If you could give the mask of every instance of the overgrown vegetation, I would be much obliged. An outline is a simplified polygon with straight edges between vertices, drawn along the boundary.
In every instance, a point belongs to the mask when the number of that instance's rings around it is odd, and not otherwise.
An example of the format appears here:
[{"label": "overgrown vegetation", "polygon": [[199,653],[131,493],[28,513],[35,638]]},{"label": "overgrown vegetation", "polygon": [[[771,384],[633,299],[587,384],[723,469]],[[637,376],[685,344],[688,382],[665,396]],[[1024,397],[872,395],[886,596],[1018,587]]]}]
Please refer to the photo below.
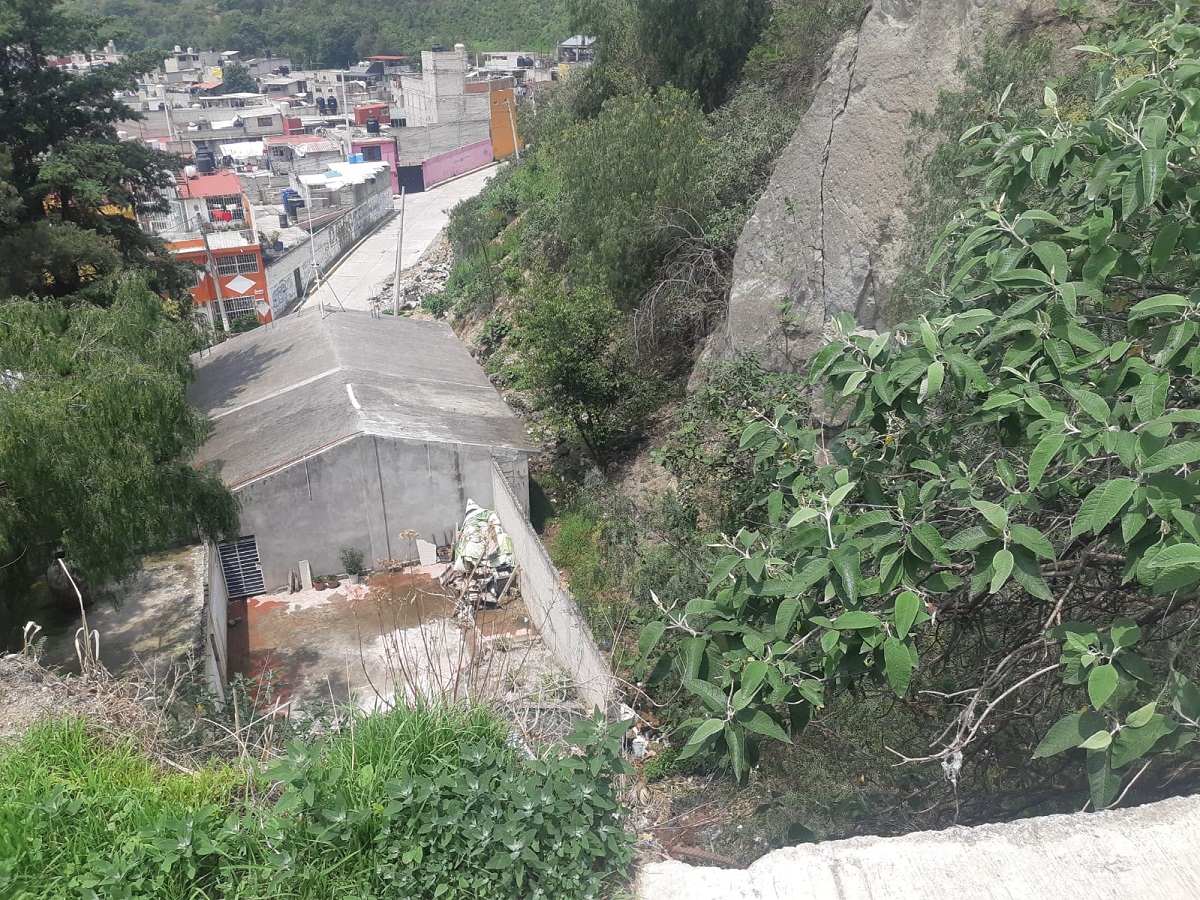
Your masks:
[{"label": "overgrown vegetation", "polygon": [[878,336],[858,333],[849,319],[812,361],[809,380],[845,418],[845,428],[825,449],[804,408],[779,402],[742,431],[741,446],[755,453],[755,474],[769,480],[764,516],[728,538],[707,593],[643,629],[642,652],[649,657],[664,633],[678,632],[674,667],[701,709],[684,755],[715,747],[744,778],[761,739],[787,741],[803,732],[833,696],[893,693],[901,703],[935,713],[926,746],[897,741],[895,756],[909,763],[933,763],[972,796],[1017,786],[1030,797],[1068,795],[1083,784],[1093,809],[1107,808],[1142,788],[1142,797],[1186,788],[1195,782],[1193,742],[1200,725],[1195,593],[1200,577],[1200,537],[1193,514],[1200,457],[1194,382],[1200,369],[1195,283],[1196,124],[1190,113],[1200,61],[1197,5],[1132,4],[1100,43],[1082,49],[1096,60],[1086,103],[1065,94],[1071,85],[1047,85],[1037,110],[1002,109],[965,133],[971,163],[963,175],[980,195],[948,222],[930,266],[943,274],[923,316]]},{"label": "overgrown vegetation", "polygon": [[[601,37],[601,59],[572,77],[534,117],[523,111],[523,131],[530,137],[523,161],[498,175],[480,197],[460,205],[451,218],[450,235],[458,261],[445,293],[430,303],[431,311],[444,314],[452,298],[454,319],[462,329],[486,323],[475,342],[493,374],[527,400],[546,437],[581,446],[594,463],[604,466],[628,446],[645,414],[675,395],[701,343],[723,310],[737,238],[770,174],[772,162],[795,128],[812,82],[838,34],[834,25],[811,34],[783,27],[765,31],[769,4],[715,0],[699,5],[643,0],[572,3],[574,29]],[[760,56],[805,60],[807,76],[763,62],[754,79],[738,80],[744,60],[761,37]],[[810,2],[797,6],[852,23],[847,11],[862,4]]]},{"label": "overgrown vegetation", "polygon": [[613,777],[623,767],[610,726],[583,722],[571,738],[582,748],[580,755],[552,753],[525,761],[511,744],[504,724],[485,709],[420,706],[347,720],[339,733],[292,744],[267,770],[216,762],[188,772],[162,771],[127,739],[100,733],[78,721],[53,721],[34,727],[14,746],[0,749],[0,893],[15,900],[87,896],[105,898],[326,898],[334,895],[421,898],[588,898],[605,896],[628,863],[631,839],[622,829]]}]

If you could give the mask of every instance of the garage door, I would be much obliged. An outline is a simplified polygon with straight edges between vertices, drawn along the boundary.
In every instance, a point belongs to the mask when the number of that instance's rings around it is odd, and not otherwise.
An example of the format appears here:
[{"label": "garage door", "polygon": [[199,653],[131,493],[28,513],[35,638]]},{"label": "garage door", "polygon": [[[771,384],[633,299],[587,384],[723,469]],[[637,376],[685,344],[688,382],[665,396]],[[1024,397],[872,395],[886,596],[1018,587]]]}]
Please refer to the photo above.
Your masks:
[{"label": "garage door", "polygon": [[229,597],[233,599],[264,593],[264,583],[255,536],[245,536],[236,540],[220,543],[218,549]]}]

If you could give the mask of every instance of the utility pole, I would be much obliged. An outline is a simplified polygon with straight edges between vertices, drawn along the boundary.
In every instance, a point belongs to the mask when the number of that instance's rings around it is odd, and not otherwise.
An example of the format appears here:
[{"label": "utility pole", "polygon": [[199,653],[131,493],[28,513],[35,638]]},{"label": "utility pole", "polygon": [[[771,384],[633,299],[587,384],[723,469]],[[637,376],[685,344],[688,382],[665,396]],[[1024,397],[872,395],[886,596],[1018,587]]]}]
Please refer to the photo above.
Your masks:
[{"label": "utility pole", "polygon": [[398,234],[393,292],[393,311],[394,317],[398,317],[400,313],[399,302],[400,301],[403,241],[405,219],[406,187],[402,185],[401,192],[401,202],[400,225]]},{"label": "utility pole", "polygon": [[515,119],[514,105],[508,97],[504,97],[505,104],[508,108],[514,145],[514,149],[516,156],[516,161],[519,162],[521,158]]},{"label": "utility pole", "polygon": [[348,100],[348,90],[346,82],[346,77],[349,73],[347,69],[342,75],[341,83],[342,89],[342,100],[347,139],[347,162],[349,162],[353,154],[352,145],[352,134],[350,122],[350,112]]}]

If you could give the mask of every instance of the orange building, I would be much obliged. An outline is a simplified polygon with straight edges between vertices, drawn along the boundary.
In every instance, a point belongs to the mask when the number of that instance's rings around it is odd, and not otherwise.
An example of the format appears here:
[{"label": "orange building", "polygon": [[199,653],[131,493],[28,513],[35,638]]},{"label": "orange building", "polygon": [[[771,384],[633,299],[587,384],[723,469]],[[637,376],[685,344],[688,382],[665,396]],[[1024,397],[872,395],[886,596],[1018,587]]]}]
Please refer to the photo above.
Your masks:
[{"label": "orange building", "polygon": [[491,117],[490,130],[494,158],[498,160],[513,154],[517,148],[524,146],[517,129],[516,102],[513,88],[509,88],[489,91]]},{"label": "orange building", "polygon": [[250,205],[235,174],[227,171],[201,174],[190,166],[169,197],[170,212],[150,217],[145,225],[165,240],[169,249],[181,260],[198,266],[197,285],[190,290],[198,308],[204,311],[213,327],[228,330],[233,319],[254,315],[263,325],[272,320],[265,266]]}]

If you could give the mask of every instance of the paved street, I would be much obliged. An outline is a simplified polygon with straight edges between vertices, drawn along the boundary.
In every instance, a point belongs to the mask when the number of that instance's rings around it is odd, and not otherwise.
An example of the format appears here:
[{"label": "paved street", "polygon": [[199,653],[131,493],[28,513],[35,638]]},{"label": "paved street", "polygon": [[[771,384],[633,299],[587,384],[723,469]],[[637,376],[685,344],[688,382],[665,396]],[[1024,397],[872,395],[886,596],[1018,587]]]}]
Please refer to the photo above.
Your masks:
[{"label": "paved street", "polygon": [[[393,278],[400,219],[399,214],[336,264],[336,268],[325,277],[320,288],[305,302],[306,307],[322,302],[336,307],[339,300],[346,309],[366,310],[371,296],[379,293],[379,286]],[[407,195],[403,247],[403,267],[413,266],[447,223],[449,211],[460,201],[478,194],[497,169],[494,165],[421,193]],[[401,209],[398,197],[394,202],[396,210]]]}]

